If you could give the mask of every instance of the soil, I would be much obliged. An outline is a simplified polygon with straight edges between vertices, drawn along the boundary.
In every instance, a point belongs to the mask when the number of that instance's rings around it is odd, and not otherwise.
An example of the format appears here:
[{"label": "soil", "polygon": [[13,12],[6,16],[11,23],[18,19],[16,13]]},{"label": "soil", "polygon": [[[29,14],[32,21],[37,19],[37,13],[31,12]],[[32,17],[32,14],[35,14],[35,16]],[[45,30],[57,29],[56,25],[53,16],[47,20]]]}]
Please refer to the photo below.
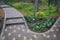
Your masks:
[{"label": "soil", "polygon": [[54,18],[56,17],[59,17],[60,15],[60,14],[55,14],[54,16],[50,16]]},{"label": "soil", "polygon": [[3,25],[4,13],[1,7],[0,10],[0,34],[3,26]]},{"label": "soil", "polygon": [[0,10],[0,18],[3,18],[4,17],[4,13],[1,7]]}]

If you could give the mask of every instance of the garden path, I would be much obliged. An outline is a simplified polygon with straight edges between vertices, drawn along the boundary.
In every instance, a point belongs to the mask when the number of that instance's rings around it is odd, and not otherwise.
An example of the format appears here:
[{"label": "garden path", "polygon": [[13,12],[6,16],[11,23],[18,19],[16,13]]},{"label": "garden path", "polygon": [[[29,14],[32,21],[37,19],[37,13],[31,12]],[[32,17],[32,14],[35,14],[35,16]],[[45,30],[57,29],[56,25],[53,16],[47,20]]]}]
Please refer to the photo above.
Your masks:
[{"label": "garden path", "polygon": [[44,33],[36,33],[29,30],[23,15],[18,11],[17,10],[13,8],[8,5],[4,5],[0,2],[2,5],[3,6],[0,6],[1,7],[2,7],[5,13],[5,20],[6,18],[5,23],[5,29],[3,31],[1,40],[60,40],[60,17],[58,18],[56,22],[52,27],[51,29]]}]

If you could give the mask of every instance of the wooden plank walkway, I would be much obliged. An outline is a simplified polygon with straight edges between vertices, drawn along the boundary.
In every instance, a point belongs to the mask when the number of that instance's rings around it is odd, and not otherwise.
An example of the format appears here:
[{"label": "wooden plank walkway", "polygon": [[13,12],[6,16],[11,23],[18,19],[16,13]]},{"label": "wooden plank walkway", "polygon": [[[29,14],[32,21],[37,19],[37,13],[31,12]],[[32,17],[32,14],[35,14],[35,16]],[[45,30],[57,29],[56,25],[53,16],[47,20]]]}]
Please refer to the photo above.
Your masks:
[{"label": "wooden plank walkway", "polygon": [[56,22],[52,27],[51,29],[44,33],[36,33],[29,30],[27,25],[26,24],[25,20],[22,14],[13,8],[11,7],[6,8],[8,7],[4,8],[6,7],[2,7],[5,13],[5,16],[6,20],[4,32],[2,36],[2,40],[60,40],[60,17],[58,18]]}]

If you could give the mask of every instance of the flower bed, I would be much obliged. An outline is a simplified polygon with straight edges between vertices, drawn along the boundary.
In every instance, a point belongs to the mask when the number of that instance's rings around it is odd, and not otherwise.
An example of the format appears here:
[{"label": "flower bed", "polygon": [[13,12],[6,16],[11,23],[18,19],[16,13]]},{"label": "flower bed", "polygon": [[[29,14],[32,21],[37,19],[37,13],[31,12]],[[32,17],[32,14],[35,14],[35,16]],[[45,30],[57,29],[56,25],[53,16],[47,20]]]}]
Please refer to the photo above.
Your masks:
[{"label": "flower bed", "polygon": [[[36,32],[40,33],[48,31],[52,26],[54,24],[58,17],[53,18],[49,18],[39,19],[35,19],[35,21],[32,19],[28,20],[30,19],[27,19],[27,17],[25,17],[27,21],[28,26],[30,30]],[[29,17],[28,16],[28,18],[29,18]]]}]

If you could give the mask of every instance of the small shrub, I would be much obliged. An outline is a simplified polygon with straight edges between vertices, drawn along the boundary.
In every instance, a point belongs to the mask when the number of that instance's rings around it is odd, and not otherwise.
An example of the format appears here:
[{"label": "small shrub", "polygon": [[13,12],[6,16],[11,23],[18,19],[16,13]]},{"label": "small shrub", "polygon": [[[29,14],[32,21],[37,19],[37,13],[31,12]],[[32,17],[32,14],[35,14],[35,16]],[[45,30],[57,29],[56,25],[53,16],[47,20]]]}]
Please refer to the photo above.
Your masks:
[{"label": "small shrub", "polygon": [[37,12],[35,16],[36,16],[36,18],[40,19],[46,17],[44,13],[45,12]]}]

